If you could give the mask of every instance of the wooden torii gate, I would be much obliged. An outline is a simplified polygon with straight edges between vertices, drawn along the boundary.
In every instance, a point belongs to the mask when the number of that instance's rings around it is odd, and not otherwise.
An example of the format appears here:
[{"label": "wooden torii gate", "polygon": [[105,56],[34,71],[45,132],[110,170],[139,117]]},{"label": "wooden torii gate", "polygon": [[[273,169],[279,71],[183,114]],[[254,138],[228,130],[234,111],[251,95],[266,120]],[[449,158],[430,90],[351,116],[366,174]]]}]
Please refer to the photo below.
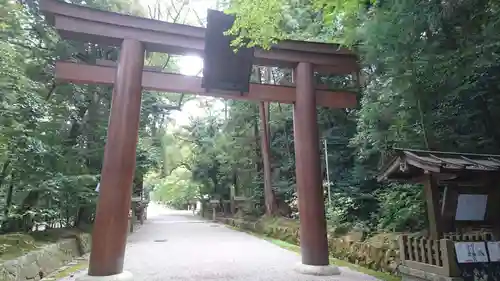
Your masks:
[{"label": "wooden torii gate", "polygon": [[55,72],[56,79],[66,82],[108,84],[114,85],[101,180],[99,199],[93,233],[88,277],[115,276],[115,280],[126,280],[123,265],[127,233],[127,227],[135,165],[142,89],[170,92],[189,93],[231,99],[274,102],[294,104],[294,129],[297,185],[300,215],[300,242],[304,271],[314,274],[334,274],[336,270],[325,270],[329,264],[324,202],[320,165],[320,154],[316,105],[334,108],[351,108],[357,105],[356,93],[346,91],[329,91],[314,84],[314,73],[331,74],[356,74],[359,68],[356,56],[336,45],[294,41],[285,41],[275,46],[268,51],[256,49],[254,55],[254,65],[287,67],[295,69],[295,87],[257,84],[251,84],[248,93],[208,93],[201,87],[201,78],[148,70],[144,65],[145,51],[173,54],[196,54],[203,56],[205,29],[97,10],[53,0],[42,0],[40,7],[48,22],[55,27],[62,38],[99,44],[121,46],[119,63],[107,62],[91,65],[60,61],[56,63]]}]

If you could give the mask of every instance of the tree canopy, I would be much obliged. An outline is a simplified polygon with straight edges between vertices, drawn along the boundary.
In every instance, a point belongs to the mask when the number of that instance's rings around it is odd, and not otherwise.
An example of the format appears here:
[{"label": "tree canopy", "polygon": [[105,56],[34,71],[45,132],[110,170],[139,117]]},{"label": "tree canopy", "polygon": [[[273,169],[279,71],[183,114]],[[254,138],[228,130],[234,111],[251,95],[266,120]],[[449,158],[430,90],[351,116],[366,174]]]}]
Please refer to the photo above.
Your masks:
[{"label": "tree canopy", "polygon": [[[499,129],[493,124],[499,116],[498,77],[498,20],[496,16],[499,6],[495,1],[382,1],[278,0],[266,1],[232,0],[226,11],[236,16],[236,21],[230,33],[240,35],[233,45],[240,46],[243,42],[266,48],[282,39],[295,39],[323,42],[337,42],[352,49],[359,57],[362,68],[362,88],[360,92],[360,107],[354,110],[319,108],[320,137],[327,142],[332,199],[327,215],[331,223],[356,225],[372,230],[411,231],[425,226],[425,210],[420,186],[377,183],[374,177],[379,169],[391,156],[391,150],[394,146],[436,150],[496,154],[500,152]],[[257,104],[231,101],[227,103],[227,118],[194,120],[186,132],[196,133],[196,143],[190,157],[194,180],[225,195],[232,185],[239,193],[251,196],[263,205],[263,171],[260,150],[259,113]],[[293,205],[295,201],[295,161],[293,147],[293,124],[291,106],[271,103],[270,112],[272,183],[279,199]],[[346,77],[329,77],[333,83],[341,81]],[[200,177],[200,167],[206,177]],[[178,135],[187,133],[173,132]]]},{"label": "tree canopy", "polygon": [[[500,113],[498,57],[500,53],[498,2],[485,0],[443,1],[276,0],[233,0],[219,2],[218,6],[237,16],[230,34],[239,34],[235,47],[245,43],[266,48],[283,39],[341,43],[358,55],[362,69],[359,107],[355,109],[318,109],[320,136],[328,148],[328,156],[322,158],[323,176],[329,175],[332,203],[328,204],[327,217],[330,224],[354,226],[376,231],[412,231],[426,226],[421,187],[409,184],[378,183],[374,177],[379,169],[390,157],[393,146],[451,151],[499,154],[500,150],[500,129],[494,125]],[[120,51],[116,47],[61,40],[38,12],[37,1],[0,0],[0,113],[0,192],[2,231],[31,230],[34,224],[45,222],[61,226],[92,222],[96,196],[95,187],[99,180],[112,92],[109,86],[62,84],[54,81],[53,70],[55,60],[70,60],[91,63],[99,59],[117,60]],[[183,126],[173,125],[171,113],[195,97],[182,94],[149,92],[143,95],[134,189],[138,190],[144,185],[150,186],[155,199],[180,208],[194,200],[215,197],[229,200],[232,194],[249,198],[255,203],[247,212],[257,215],[264,214],[264,168],[261,149],[262,115],[258,103],[199,99],[201,114]],[[271,161],[271,183],[279,213],[296,217],[295,165],[292,109],[290,105],[271,103],[268,108]],[[199,26],[205,23],[204,18],[183,1],[158,2],[148,8],[133,0],[94,0],[84,2],[90,7]],[[272,67],[254,68],[253,80],[278,85],[291,77],[291,70]],[[179,71],[178,58],[164,54],[147,53],[146,63],[174,72]],[[332,76],[320,78],[332,88],[352,88],[353,76]]]},{"label": "tree canopy", "polygon": [[[69,227],[93,221],[96,196],[95,187],[99,181],[107,130],[112,88],[98,85],[75,85],[55,82],[53,77],[54,61],[59,60],[70,60],[78,62],[92,63],[99,59],[118,60],[119,48],[94,44],[61,40],[51,27],[47,25],[38,11],[38,1],[19,1],[1,0],[0,5],[0,47],[2,55],[0,62],[0,128],[2,132],[0,139],[0,192],[2,231],[31,231],[36,224],[46,223],[53,227]],[[171,108],[183,104],[183,99],[178,95],[151,92],[143,95],[134,190],[139,190],[147,173],[161,168],[163,161],[161,144],[163,125],[168,120]],[[148,10],[134,0],[97,0],[84,2],[89,7],[141,16],[158,17],[161,11],[170,8],[158,5]],[[152,53],[147,55],[146,64],[160,66],[175,72],[177,59],[166,55]],[[169,17],[176,17],[173,11]],[[174,1],[172,5],[181,6]]]}]

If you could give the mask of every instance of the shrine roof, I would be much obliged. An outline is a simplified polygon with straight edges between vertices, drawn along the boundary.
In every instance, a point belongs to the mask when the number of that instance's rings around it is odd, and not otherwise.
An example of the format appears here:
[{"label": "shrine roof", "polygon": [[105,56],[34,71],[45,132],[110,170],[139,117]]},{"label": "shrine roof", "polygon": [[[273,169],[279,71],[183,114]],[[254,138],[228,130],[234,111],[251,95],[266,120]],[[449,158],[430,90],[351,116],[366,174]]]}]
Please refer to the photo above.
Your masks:
[{"label": "shrine roof", "polygon": [[378,181],[389,180],[410,181],[428,172],[440,174],[449,174],[451,179],[462,174],[477,172],[486,173],[495,173],[500,171],[500,155],[464,153],[418,150],[412,149],[405,149],[397,148],[393,150],[395,155],[391,160],[380,172],[378,177]]}]

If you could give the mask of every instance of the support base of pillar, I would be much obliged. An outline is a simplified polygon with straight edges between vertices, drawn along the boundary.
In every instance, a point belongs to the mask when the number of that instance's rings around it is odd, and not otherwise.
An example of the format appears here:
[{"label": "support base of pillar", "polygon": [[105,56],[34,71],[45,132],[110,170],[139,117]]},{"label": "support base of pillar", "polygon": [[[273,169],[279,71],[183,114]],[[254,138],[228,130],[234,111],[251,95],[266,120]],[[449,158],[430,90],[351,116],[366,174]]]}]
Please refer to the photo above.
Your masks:
[{"label": "support base of pillar", "polygon": [[322,276],[328,276],[339,275],[341,274],[340,270],[337,266],[333,265],[320,266],[310,265],[300,263],[295,266],[295,271],[301,274],[307,275]]},{"label": "support base of pillar", "polygon": [[133,281],[134,279],[132,273],[131,273],[127,271],[123,271],[122,273],[114,275],[106,276],[90,276],[87,274],[77,278],[76,281]]}]

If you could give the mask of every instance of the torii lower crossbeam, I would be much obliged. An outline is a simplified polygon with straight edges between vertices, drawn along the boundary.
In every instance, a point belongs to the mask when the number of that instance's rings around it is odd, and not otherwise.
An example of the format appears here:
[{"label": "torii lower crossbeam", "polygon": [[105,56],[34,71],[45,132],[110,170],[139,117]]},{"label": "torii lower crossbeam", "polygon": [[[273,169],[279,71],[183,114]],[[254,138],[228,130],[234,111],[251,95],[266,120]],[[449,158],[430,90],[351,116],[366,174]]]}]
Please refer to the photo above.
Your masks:
[{"label": "torii lower crossbeam", "polygon": [[[201,86],[201,78],[197,77],[153,71],[144,70],[142,73],[142,88],[145,90],[153,90],[163,92],[183,93],[239,100],[278,102],[292,105],[296,100],[296,91],[294,87],[273,85],[258,84],[254,83],[251,84],[249,93],[225,93],[207,92]],[[117,68],[108,66],[80,64],[60,61],[56,63],[55,75],[57,80],[82,84],[90,83],[94,83],[114,85],[116,79],[115,74]],[[354,92],[346,91],[315,90],[317,105],[332,108],[350,108],[355,106],[357,102],[357,97]]]}]

